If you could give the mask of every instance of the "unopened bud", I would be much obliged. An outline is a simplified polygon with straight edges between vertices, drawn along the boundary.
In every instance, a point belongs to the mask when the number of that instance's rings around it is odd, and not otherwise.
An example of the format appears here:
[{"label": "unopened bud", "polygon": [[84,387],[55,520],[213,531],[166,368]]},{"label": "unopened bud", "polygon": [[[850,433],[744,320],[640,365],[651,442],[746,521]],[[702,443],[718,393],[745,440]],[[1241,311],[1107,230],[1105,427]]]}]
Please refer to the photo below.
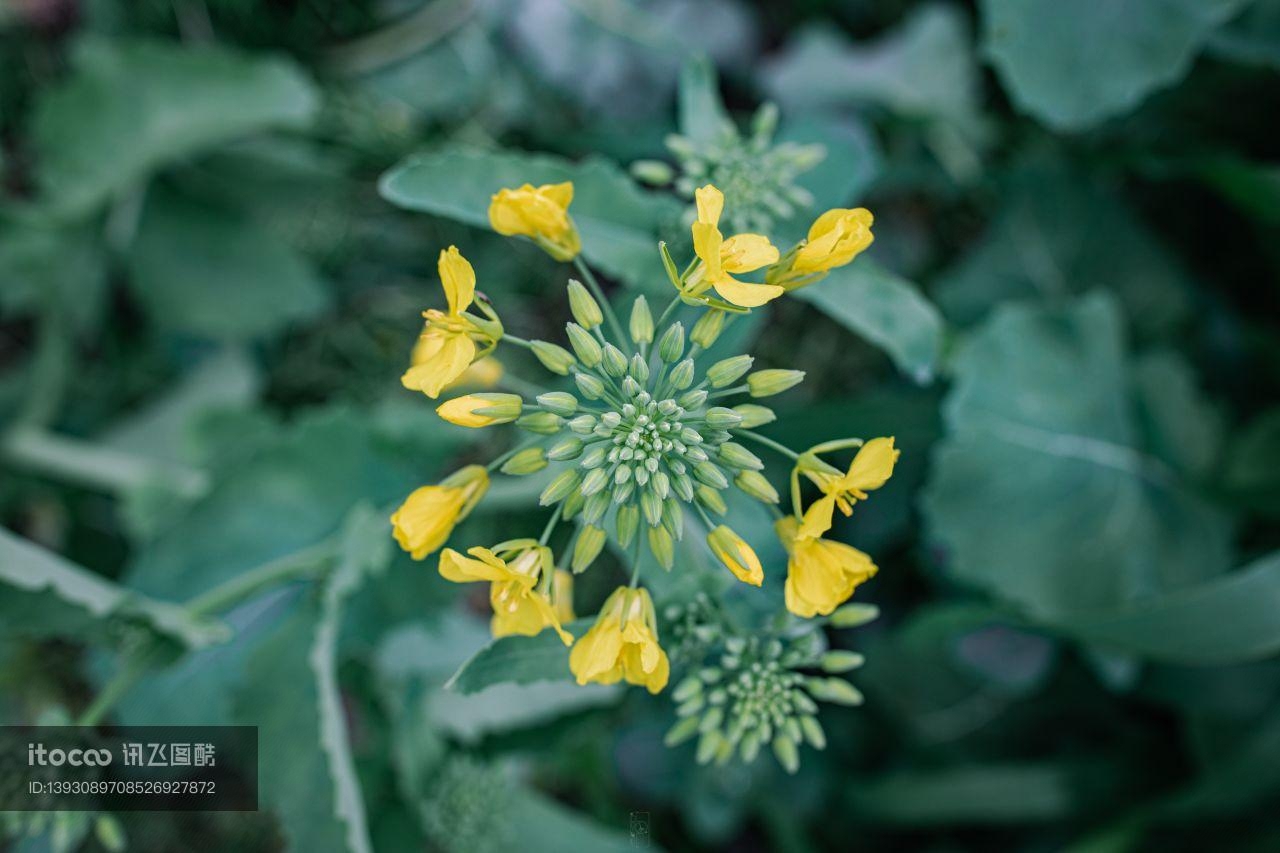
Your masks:
[{"label": "unopened bud", "polygon": [[711,309],[702,315],[695,324],[689,338],[697,345],[703,349],[708,349],[715,343],[724,327],[726,312],[716,309]]},{"label": "unopened bud", "polygon": [[709,486],[703,485],[698,488],[695,495],[697,502],[707,509],[720,515],[724,515],[727,511],[727,506],[720,492]]},{"label": "unopened bud", "polygon": [[574,381],[578,389],[585,398],[592,400],[596,400],[603,396],[605,392],[605,386],[603,380],[593,374],[580,371],[574,374]]},{"label": "unopened bud", "polygon": [[502,465],[500,470],[504,473],[509,475],[520,476],[532,474],[542,470],[547,466],[547,458],[543,449],[539,447],[530,447],[516,453]]},{"label": "unopened bud", "polygon": [[545,506],[551,505],[563,500],[577,487],[580,481],[580,475],[576,469],[571,468],[562,472],[544,489],[539,498],[540,505]]},{"label": "unopened bud", "polygon": [[545,409],[557,415],[565,417],[571,416],[577,411],[578,401],[571,393],[560,391],[543,393],[537,396],[536,400]]},{"label": "unopened bud", "polygon": [[609,483],[609,473],[603,466],[589,471],[582,481],[580,489],[584,496],[588,497],[602,490]]},{"label": "unopened bud", "polygon": [[684,328],[681,323],[675,322],[665,331],[658,345],[659,356],[665,363],[672,364],[681,359],[684,351]]},{"label": "unopened bud", "polygon": [[822,655],[820,665],[825,672],[832,673],[840,673],[847,672],[860,667],[864,664],[865,660],[864,656],[855,652],[844,650],[830,650]]},{"label": "unopened bud", "polygon": [[810,678],[805,681],[805,687],[812,696],[818,700],[851,706],[861,705],[864,700],[863,694],[847,681],[835,677],[823,679],[819,678]]},{"label": "unopened bud", "polygon": [[602,323],[603,317],[600,306],[582,283],[575,279],[570,279],[567,286],[570,308],[571,312],[578,324],[589,330]]},{"label": "unopened bud", "polygon": [[629,325],[629,329],[632,340],[637,344],[645,344],[653,342],[654,330],[654,321],[645,297],[640,296],[633,302]]},{"label": "unopened bud", "polygon": [[709,382],[713,388],[723,388],[732,384],[749,371],[754,361],[754,357],[744,354],[721,360],[712,365],[707,371],[706,375]]},{"label": "unopened bud", "polygon": [[636,161],[630,165],[630,172],[640,182],[653,186],[660,186],[670,183],[674,176],[674,170],[668,163],[657,160],[644,159]]},{"label": "unopened bud", "polygon": [[628,377],[640,385],[648,381],[650,374],[650,369],[647,360],[641,357],[637,352],[631,359],[628,370]]},{"label": "unopened bud", "polygon": [[586,367],[593,368],[600,364],[602,357],[602,349],[598,341],[585,329],[576,323],[568,323],[565,328],[572,348],[577,357]]},{"label": "unopened bud", "polygon": [[674,566],[674,543],[670,533],[663,527],[648,527],[648,541],[651,553],[664,569],[669,570]]},{"label": "unopened bud", "polygon": [[708,397],[708,392],[703,389],[698,389],[685,392],[677,401],[681,406],[687,410],[694,410],[699,408],[704,405]]},{"label": "unopened bud", "polygon": [[597,423],[597,418],[593,415],[585,413],[572,418],[568,423],[570,430],[579,435],[590,435],[594,430]]},{"label": "unopened bud", "polygon": [[708,426],[715,429],[726,429],[741,426],[742,416],[732,409],[721,407],[713,407],[708,409],[704,417]]},{"label": "unopened bud", "polygon": [[868,623],[879,617],[879,610],[875,605],[860,603],[850,603],[842,606],[833,612],[830,617],[831,625],[838,628],[854,628]]},{"label": "unopened bud", "polygon": [[588,523],[581,528],[573,549],[571,560],[571,569],[576,574],[581,572],[591,565],[601,552],[606,541],[606,535],[604,530]]},{"label": "unopened bud", "polygon": [[567,350],[555,344],[539,340],[533,340],[530,346],[532,352],[545,368],[558,375],[567,375],[576,361],[573,355]]},{"label": "unopened bud", "polygon": [[621,378],[628,370],[628,361],[625,355],[610,342],[603,347],[602,365],[608,375],[615,378]]},{"label": "unopened bud", "polygon": [[523,415],[515,421],[516,427],[532,433],[549,435],[560,431],[564,420],[557,415],[548,411],[543,411]]},{"label": "unopened bud", "polygon": [[695,365],[692,359],[686,358],[678,363],[672,370],[670,374],[669,379],[675,389],[681,391],[688,388],[693,382],[695,371]]},{"label": "unopened bud", "polygon": [[764,463],[753,453],[741,445],[733,442],[726,442],[719,447],[719,461],[733,468],[753,470],[758,471],[764,468]]},{"label": "unopened bud", "polygon": [[739,427],[743,429],[751,429],[776,421],[776,414],[770,408],[754,404],[739,404],[732,409],[743,417]]},{"label": "unopened bud", "polygon": [[742,491],[751,497],[768,504],[777,504],[780,499],[779,494],[769,481],[759,471],[751,470],[743,470],[735,478],[734,483]]},{"label": "unopened bud", "polygon": [[805,376],[805,371],[781,369],[767,369],[751,373],[746,380],[752,397],[766,397],[778,394],[790,389],[801,382]]},{"label": "unopened bud", "polygon": [[567,436],[551,446],[546,453],[547,458],[554,461],[565,461],[575,459],[581,454],[584,446],[583,440],[576,436]]},{"label": "unopened bud", "polygon": [[618,508],[615,519],[616,530],[619,544],[624,548],[629,547],[638,528],[639,522],[639,511],[633,502]]}]

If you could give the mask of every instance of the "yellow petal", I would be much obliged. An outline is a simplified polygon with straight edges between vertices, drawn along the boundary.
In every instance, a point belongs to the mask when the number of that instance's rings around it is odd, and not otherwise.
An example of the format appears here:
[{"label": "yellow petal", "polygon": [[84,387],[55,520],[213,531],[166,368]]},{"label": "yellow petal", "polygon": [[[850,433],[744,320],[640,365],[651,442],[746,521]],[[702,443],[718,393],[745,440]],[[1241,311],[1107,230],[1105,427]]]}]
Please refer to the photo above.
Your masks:
[{"label": "yellow petal", "polygon": [[721,246],[720,253],[723,269],[729,273],[737,274],[750,272],[776,262],[779,258],[779,252],[766,236],[757,234],[739,234],[725,240]]},{"label": "yellow petal", "polygon": [[457,379],[470,364],[476,353],[475,343],[464,333],[440,332],[438,346],[432,346],[434,352],[421,363],[413,365],[402,377],[402,384],[407,388],[421,391],[433,399],[437,398],[443,389]]},{"label": "yellow petal", "polygon": [[473,267],[461,254],[456,246],[451,246],[446,250],[441,251],[438,261],[438,270],[443,286],[451,315],[458,315],[467,309],[473,301],[476,280]]},{"label": "yellow petal", "polygon": [[[841,484],[842,488],[857,492],[864,492],[878,488],[884,484],[892,474],[894,466],[900,455],[900,450],[894,448],[894,437],[880,437],[868,442],[859,450]],[[857,494],[861,498],[866,498],[865,494]]]},{"label": "yellow petal", "polygon": [[411,493],[390,519],[397,542],[415,559],[422,559],[442,546],[452,531],[466,500],[466,493],[460,489],[432,485],[422,487]]},{"label": "yellow petal", "polygon": [[574,194],[574,187],[572,182],[564,182],[559,184],[549,185],[544,185],[538,188],[538,192],[542,194],[549,200],[562,209],[567,209],[573,200]]},{"label": "yellow petal", "polygon": [[785,288],[775,285],[746,283],[725,276],[713,283],[716,292],[727,301],[740,307],[749,308],[758,307],[784,294]]},{"label": "yellow petal", "polygon": [[798,536],[804,538],[819,538],[831,528],[836,498],[832,495],[827,495],[813,502],[806,511],[798,532]]},{"label": "yellow petal", "polygon": [[714,555],[740,580],[751,585],[760,586],[763,581],[763,570],[757,555],[743,539],[725,525],[719,525],[708,534],[707,541]]},{"label": "yellow petal", "polygon": [[713,224],[698,222],[693,224],[691,228],[695,253],[705,266],[704,278],[708,281],[715,281],[723,277],[721,262],[722,234]]},{"label": "yellow petal", "polygon": [[717,188],[709,184],[695,190],[695,200],[697,211],[698,222],[717,227],[723,208],[724,202],[724,196]]},{"label": "yellow petal", "polygon": [[591,681],[601,681],[601,676],[606,675],[617,666],[623,645],[621,633],[616,622],[598,622],[588,632],[575,643],[570,654],[570,669],[579,685],[584,685]]},{"label": "yellow petal", "polygon": [[441,576],[450,581],[460,583],[481,581],[500,582],[513,580],[512,573],[504,568],[499,568],[484,560],[469,558],[452,549],[446,549],[440,554],[438,570]]}]

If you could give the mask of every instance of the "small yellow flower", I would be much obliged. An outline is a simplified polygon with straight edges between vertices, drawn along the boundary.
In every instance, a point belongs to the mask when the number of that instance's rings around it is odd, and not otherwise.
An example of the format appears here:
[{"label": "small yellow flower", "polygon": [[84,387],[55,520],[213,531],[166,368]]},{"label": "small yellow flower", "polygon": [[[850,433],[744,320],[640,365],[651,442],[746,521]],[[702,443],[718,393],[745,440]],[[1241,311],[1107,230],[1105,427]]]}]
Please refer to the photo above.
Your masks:
[{"label": "small yellow flower", "polygon": [[834,510],[837,506],[844,515],[849,516],[856,501],[866,499],[868,491],[881,487],[891,476],[900,451],[894,447],[894,437],[880,437],[867,442],[860,448],[845,474],[841,475],[838,471],[819,461],[811,454],[803,455],[797,468],[824,492],[824,496],[813,503],[805,515],[801,528],[802,535],[817,538],[830,529]]},{"label": "small yellow flower", "polygon": [[694,250],[702,265],[691,275],[687,283],[689,295],[699,295],[711,287],[726,301],[743,308],[758,307],[783,294],[785,289],[777,285],[748,283],[735,279],[732,274],[748,273],[778,261],[779,253],[766,236],[757,234],[741,234],[725,239],[717,226],[724,204],[724,196],[715,186],[707,185],[695,191],[697,220],[692,226]]},{"label": "small yellow flower", "polygon": [[707,541],[713,553],[739,580],[752,585],[761,586],[764,576],[761,564],[753,549],[737,534],[726,525],[719,525],[708,534]]},{"label": "small yellow flower", "polygon": [[576,642],[570,655],[570,668],[580,686],[592,682],[611,684],[623,679],[629,683],[644,686],[653,694],[660,692],[668,682],[670,669],[668,657],[659,644],[654,608],[647,590],[619,587],[605,602],[592,628]]},{"label": "small yellow flower", "polygon": [[535,187],[527,183],[517,189],[502,189],[492,196],[489,211],[490,224],[495,231],[505,236],[518,235],[528,237],[554,258],[562,262],[572,260],[580,252],[581,246],[579,234],[567,210],[573,199],[574,189],[571,181],[558,184]]},{"label": "small yellow flower", "polygon": [[[496,356],[488,356],[477,360],[461,374],[458,379],[446,386],[445,390],[452,390],[457,388],[470,387],[485,389],[495,387],[501,380],[505,372],[502,362]],[[421,363],[418,354],[419,346],[415,346],[412,364]]]},{"label": "small yellow flower", "polygon": [[811,226],[806,240],[798,249],[785,278],[793,279],[825,272],[848,264],[859,254],[872,244],[874,237],[872,233],[873,215],[864,208],[851,209],[832,209],[821,215]]},{"label": "small yellow flower", "polygon": [[789,555],[787,580],[785,586],[785,601],[787,609],[795,615],[805,618],[829,614],[850,598],[857,586],[877,574],[877,568],[868,555],[846,544],[802,535],[800,525],[792,515],[777,521],[776,530]]},{"label": "small yellow flower", "polygon": [[555,581],[550,549],[531,540],[513,540],[490,549],[479,547],[468,548],[469,558],[452,549],[442,550],[439,561],[439,572],[445,579],[459,583],[490,581],[490,599],[494,614],[491,623],[492,634],[497,637],[515,634],[535,636],[548,626],[555,630],[566,646],[572,644],[574,638],[564,630],[560,616],[551,599]]},{"label": "small yellow flower", "polygon": [[[402,385],[412,390],[419,390],[435,400],[442,389],[455,382],[474,361],[490,352],[501,334],[501,327],[495,322],[483,323],[465,312],[474,300],[476,278],[472,266],[453,245],[441,252],[438,261],[438,269],[448,305],[447,313],[433,308],[425,312],[426,324],[413,351],[411,368],[402,376]],[[476,340],[485,345],[483,351],[478,350]]]},{"label": "small yellow flower", "polygon": [[455,425],[472,428],[480,428],[498,424],[508,423],[518,418],[522,410],[522,399],[518,395],[502,393],[477,393],[455,398],[437,407],[437,414],[443,419]]},{"label": "small yellow flower", "polygon": [[463,468],[448,477],[438,485],[424,486],[411,493],[390,519],[395,537],[403,549],[419,560],[441,547],[457,524],[467,516],[487,491],[490,482],[484,466],[472,465]]}]

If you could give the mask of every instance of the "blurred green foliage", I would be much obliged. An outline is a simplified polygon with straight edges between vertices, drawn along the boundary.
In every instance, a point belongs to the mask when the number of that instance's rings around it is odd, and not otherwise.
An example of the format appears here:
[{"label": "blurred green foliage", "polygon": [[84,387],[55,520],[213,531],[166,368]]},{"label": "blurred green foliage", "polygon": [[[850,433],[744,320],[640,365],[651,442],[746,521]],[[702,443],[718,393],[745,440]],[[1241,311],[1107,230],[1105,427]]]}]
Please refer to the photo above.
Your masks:
[{"label": "blurred green foliage", "polygon": [[[672,850],[1276,850],[1280,783],[1280,161],[1274,121],[1280,71],[1280,2],[1225,0],[743,3],[738,0],[360,0],[348,3],[228,0],[6,0],[0,9],[0,711],[8,724],[68,715],[86,722],[259,725],[261,813],[7,820],[16,850],[103,850],[122,832],[130,850],[273,850],[624,850],[634,813],[646,813],[654,847]],[[770,761],[701,768],[690,745],[666,750],[670,697],[572,686],[555,637],[488,643],[480,601],[392,548],[383,508],[460,463],[492,456],[504,439],[448,426],[397,382],[427,306],[436,305],[435,253],[458,242],[514,334],[550,338],[568,317],[562,269],[533,247],[489,234],[484,209],[497,186],[573,179],[586,256],[618,294],[663,292],[656,240],[687,241],[685,198],[630,177],[637,160],[691,168],[664,145],[671,133],[710,149],[729,120],[744,134],[764,100],[778,105],[777,144],[823,145],[825,160],[788,178],[813,207],[769,212],[780,235],[794,239],[826,207],[865,205],[876,213],[876,244],[867,256],[729,333],[765,366],[804,368],[810,380],[781,400],[772,437],[799,447],[842,433],[895,436],[904,454],[896,477],[837,531],[882,567],[856,598],[877,604],[882,618],[861,630],[829,630],[831,646],[865,653],[863,707],[824,709],[825,751],[807,751],[795,778]],[[456,539],[479,543],[537,523],[538,479],[501,479]],[[590,612],[617,578],[602,570],[580,580],[579,611]],[[772,605],[782,598],[780,555],[760,543]],[[654,583],[659,602],[681,579]],[[533,375],[513,358],[508,377]]]}]

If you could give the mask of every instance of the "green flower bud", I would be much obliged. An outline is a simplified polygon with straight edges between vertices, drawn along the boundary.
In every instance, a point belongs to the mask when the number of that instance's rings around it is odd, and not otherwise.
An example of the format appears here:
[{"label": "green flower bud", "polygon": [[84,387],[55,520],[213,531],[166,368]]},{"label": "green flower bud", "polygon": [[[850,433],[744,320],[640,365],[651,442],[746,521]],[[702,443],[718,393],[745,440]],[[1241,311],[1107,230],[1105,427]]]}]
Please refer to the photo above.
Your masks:
[{"label": "green flower bud", "polygon": [[714,429],[726,429],[740,426],[743,417],[732,409],[721,407],[713,407],[708,409],[704,417],[708,426]]},{"label": "green flower bud", "polygon": [[795,743],[799,744],[803,739],[803,735],[798,720],[792,716],[784,719],[782,726],[783,733]]},{"label": "green flower bud", "polygon": [[742,421],[738,426],[743,429],[751,429],[776,421],[776,414],[769,408],[755,404],[741,404],[733,407],[733,410],[742,416]]},{"label": "green flower bud", "polygon": [[698,488],[695,495],[697,502],[707,509],[719,515],[724,515],[727,511],[727,506],[720,492],[713,488],[703,485]]},{"label": "green flower bud", "polygon": [[571,560],[571,569],[575,574],[580,573],[592,564],[602,551],[607,538],[605,531],[589,523],[581,528],[573,548]]},{"label": "green flower bud", "polygon": [[753,372],[746,378],[750,395],[755,398],[772,396],[788,390],[801,382],[805,376],[805,371],[778,369],[767,369]]},{"label": "green flower bud", "polygon": [[640,507],[647,523],[651,526],[657,526],[661,524],[662,518],[662,500],[651,490],[644,490],[640,496]]},{"label": "green flower bud", "polygon": [[581,454],[584,447],[582,440],[576,436],[566,436],[551,446],[546,453],[547,458],[554,461],[563,461],[575,459]]},{"label": "green flower bud", "polygon": [[711,707],[703,716],[699,727],[699,731],[706,732],[719,729],[723,721],[724,713],[722,708],[718,707]]},{"label": "green flower bud", "polygon": [[622,485],[628,482],[632,476],[632,469],[629,465],[621,464],[616,467],[614,471],[614,480],[616,485]]},{"label": "green flower bud", "polygon": [[703,389],[695,389],[687,392],[677,399],[678,404],[687,410],[695,410],[704,405],[708,397],[708,392]]},{"label": "green flower bud", "polygon": [[630,319],[629,329],[632,340],[638,345],[652,343],[654,334],[654,320],[644,296],[639,296],[633,303]]},{"label": "green flower bud", "polygon": [[691,676],[687,676],[676,686],[672,694],[673,701],[680,703],[687,701],[702,692],[702,682],[695,677]]},{"label": "green flower bud", "polygon": [[650,374],[650,369],[647,360],[641,357],[637,352],[631,359],[628,370],[629,378],[633,378],[636,382],[642,385],[648,381]]},{"label": "green flower bud", "polygon": [[669,570],[674,566],[674,543],[671,535],[665,527],[648,527],[648,541],[651,553],[664,569]]},{"label": "green flower bud", "polygon": [[639,511],[634,503],[619,507],[615,519],[615,526],[619,544],[624,548],[629,547],[638,528],[639,522]]},{"label": "green flower bud", "polygon": [[569,429],[577,435],[588,435],[593,432],[598,422],[596,416],[584,413],[575,417],[568,422]]},{"label": "green flower bud", "polygon": [[578,324],[588,330],[603,323],[603,316],[599,305],[582,283],[575,279],[570,279],[567,286],[570,308],[571,312]]},{"label": "green flower bud", "polygon": [[603,380],[593,374],[580,371],[574,374],[574,380],[578,389],[587,399],[594,400],[601,398],[604,394],[606,389]]},{"label": "green flower bud", "polygon": [[712,365],[707,371],[706,375],[709,382],[713,388],[723,388],[732,384],[744,375],[751,367],[754,361],[752,356],[743,354],[724,359]]},{"label": "green flower bud", "polygon": [[598,341],[585,329],[576,323],[567,323],[566,328],[571,346],[578,359],[588,368],[593,368],[600,364],[602,357],[602,349]]},{"label": "green flower bud", "polygon": [[580,489],[584,496],[588,497],[602,490],[609,483],[609,475],[608,470],[602,467],[591,469],[583,479]]},{"label": "green flower bud", "polygon": [[693,469],[694,476],[703,483],[715,489],[722,489],[727,487],[728,481],[724,474],[716,464],[707,459],[696,464]]},{"label": "green flower bud", "polygon": [[586,498],[582,514],[583,520],[593,525],[598,525],[609,507],[611,496],[610,492],[605,489]]},{"label": "green flower bud", "polygon": [[838,628],[850,628],[857,627],[870,622],[877,618],[879,614],[878,607],[872,604],[854,603],[848,603],[834,611],[829,618],[831,625]]},{"label": "green flower bud", "polygon": [[520,476],[533,474],[547,467],[547,458],[543,449],[539,447],[530,447],[517,452],[501,466],[500,470],[504,473],[509,475]]},{"label": "green flower bud", "polygon": [[690,337],[693,342],[703,349],[708,349],[715,343],[724,327],[726,312],[715,309],[710,309],[700,317],[693,327]]},{"label": "green flower bud", "polygon": [[695,716],[687,716],[677,722],[667,733],[664,738],[664,744],[669,747],[674,747],[686,741],[697,733],[700,718]]},{"label": "green flower bud", "polygon": [[560,391],[542,393],[535,399],[543,408],[559,416],[568,417],[572,415],[577,411],[578,401],[571,393]]},{"label": "green flower bud", "polygon": [[608,343],[603,348],[602,364],[605,371],[610,377],[621,378],[628,370],[628,361],[625,355],[612,343]]},{"label": "green flower bud", "polygon": [[692,384],[695,373],[695,365],[693,360],[686,358],[678,363],[672,370],[669,377],[669,381],[676,390],[683,390],[687,388]]},{"label": "green flower bud", "polygon": [[658,344],[658,353],[663,362],[670,364],[674,363],[681,359],[684,351],[684,326],[679,322],[675,322],[668,327]]},{"label": "green flower bud", "polygon": [[734,483],[742,491],[751,497],[768,504],[777,504],[780,498],[778,493],[764,475],[754,470],[746,470],[739,473],[735,478]]},{"label": "green flower bud", "polygon": [[812,747],[818,750],[823,750],[827,743],[824,732],[817,718],[811,715],[806,715],[799,718],[799,724],[803,732],[804,738]]},{"label": "green flower bud", "polygon": [[772,747],[777,760],[789,774],[795,774],[799,768],[799,758],[796,743],[784,734],[779,733],[773,738]]},{"label": "green flower bud", "polygon": [[[94,833],[97,840],[108,853],[123,853],[127,846],[127,837],[120,823],[112,814],[98,814],[94,821]],[[56,850],[65,848],[60,847],[55,840],[51,846]]]},{"label": "green flower bud", "polygon": [[861,667],[865,661],[863,655],[855,652],[844,650],[832,650],[823,654],[820,661],[821,668],[827,673],[842,673]]},{"label": "green flower bud", "polygon": [[738,443],[732,442],[726,442],[719,447],[719,461],[730,467],[757,471],[764,469],[764,463],[753,453]]},{"label": "green flower bud", "polygon": [[576,469],[570,468],[560,473],[543,491],[540,495],[539,502],[541,506],[551,505],[563,500],[577,487],[580,481],[580,475]]},{"label": "green flower bud", "polygon": [[582,468],[587,470],[594,469],[601,467],[606,460],[608,452],[608,447],[604,444],[595,444],[586,450],[579,464]]},{"label": "green flower bud", "polygon": [[684,522],[682,505],[677,499],[669,498],[662,503],[664,525],[677,541],[682,540]]},{"label": "green flower bud", "polygon": [[531,344],[531,349],[535,356],[547,370],[559,375],[567,375],[576,361],[572,354],[562,347],[555,344],[535,339]]},{"label": "green flower bud", "polygon": [[670,183],[676,174],[673,169],[667,162],[645,159],[632,163],[630,167],[631,174],[640,182],[653,186],[660,186]]},{"label": "green flower bud", "polygon": [[847,681],[835,677],[823,679],[819,678],[806,678],[805,687],[813,697],[822,701],[851,706],[862,705],[864,698],[860,691]]},{"label": "green flower bud", "polygon": [[758,755],[761,744],[760,738],[757,732],[753,731],[749,731],[743,738],[741,742],[740,755],[743,762],[749,764],[755,761]]},{"label": "green flower bud", "polygon": [[685,501],[689,501],[693,500],[695,489],[694,483],[687,473],[682,472],[674,472],[671,481],[672,487],[678,497]]},{"label": "green flower bud", "polygon": [[582,509],[587,499],[575,488],[564,500],[562,504],[562,518],[567,521],[573,519]]},{"label": "green flower bud", "polygon": [[550,435],[560,431],[564,421],[557,415],[548,411],[525,414],[515,421],[516,427],[532,433]]},{"label": "green flower bud", "polygon": [[652,474],[652,491],[660,498],[665,500],[670,493],[670,480],[667,474],[663,471],[658,471]]},{"label": "green flower bud", "polygon": [[720,747],[722,737],[718,732],[711,730],[703,730],[697,746],[695,757],[698,764],[708,764],[715,756]]}]

